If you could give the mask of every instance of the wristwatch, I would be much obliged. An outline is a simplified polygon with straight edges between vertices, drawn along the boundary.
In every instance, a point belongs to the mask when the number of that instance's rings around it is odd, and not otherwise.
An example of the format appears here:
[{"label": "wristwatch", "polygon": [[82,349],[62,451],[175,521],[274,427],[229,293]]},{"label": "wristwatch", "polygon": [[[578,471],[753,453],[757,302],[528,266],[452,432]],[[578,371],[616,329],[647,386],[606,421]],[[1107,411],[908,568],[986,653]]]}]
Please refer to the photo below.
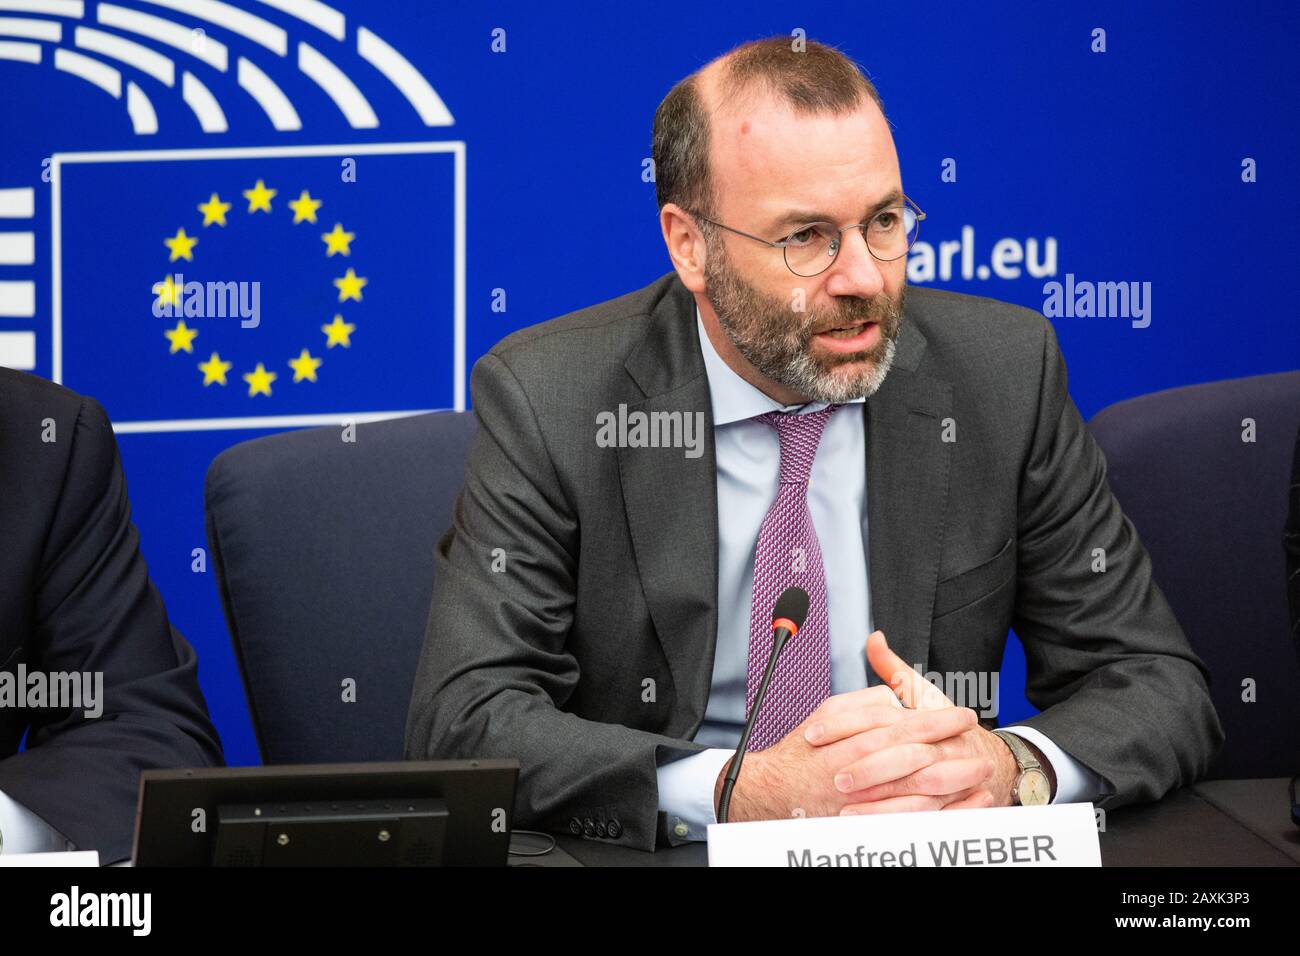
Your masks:
[{"label": "wristwatch", "polygon": [[1022,806],[1040,806],[1049,804],[1052,796],[1050,782],[1040,763],[1018,735],[1000,729],[991,731],[1005,742],[1015,757],[1020,771],[1012,787],[1011,796],[1013,805]]}]

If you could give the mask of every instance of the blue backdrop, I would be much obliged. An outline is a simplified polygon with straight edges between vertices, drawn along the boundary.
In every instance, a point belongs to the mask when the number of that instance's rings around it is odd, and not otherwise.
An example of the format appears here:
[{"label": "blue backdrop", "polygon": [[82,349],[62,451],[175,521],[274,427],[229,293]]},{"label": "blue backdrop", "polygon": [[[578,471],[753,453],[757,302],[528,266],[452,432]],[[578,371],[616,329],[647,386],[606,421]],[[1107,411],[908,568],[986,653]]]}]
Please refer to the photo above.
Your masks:
[{"label": "blue backdrop", "polygon": [[[908,194],[928,213],[909,279],[1044,309],[1051,283],[1139,283],[1144,316],[1053,316],[1083,416],[1123,398],[1176,385],[1300,368],[1293,296],[1300,216],[1297,184],[1300,9],[1293,3],[915,4],[858,6],[836,2],[689,5],[673,20],[657,5],[360,3],[342,0],[89,2],[3,3],[0,44],[0,359],[98,397],[115,420],[146,560],[176,625],[200,651],[202,684],[232,765],[259,760],[212,575],[192,570],[192,549],[205,546],[201,490],[207,465],[223,448],[278,428],[464,404],[466,368],[507,332],[638,288],[670,269],[657,226],[653,184],[644,176],[653,110],[674,81],[744,39],[796,31],[839,47],[867,68],[888,107]],[[1013,644],[1002,679],[1004,719],[1023,716],[1023,659]],[[213,316],[207,282],[231,282],[235,315]],[[184,312],[194,288],[206,308]]]}]

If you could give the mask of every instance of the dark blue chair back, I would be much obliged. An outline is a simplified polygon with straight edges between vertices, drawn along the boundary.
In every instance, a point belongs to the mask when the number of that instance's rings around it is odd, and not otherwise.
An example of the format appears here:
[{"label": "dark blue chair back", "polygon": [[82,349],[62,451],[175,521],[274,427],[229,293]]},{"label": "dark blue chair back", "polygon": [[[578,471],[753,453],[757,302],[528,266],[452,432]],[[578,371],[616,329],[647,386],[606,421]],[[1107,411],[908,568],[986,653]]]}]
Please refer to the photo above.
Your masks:
[{"label": "dark blue chair back", "polygon": [[[434,545],[449,527],[475,422],[473,414],[448,412],[357,425],[355,443],[343,442],[341,426],[276,434],[236,445],[215,458],[207,475],[205,495],[209,547],[262,758],[266,764],[401,760],[403,756],[405,721],[431,599]],[[355,702],[345,702],[345,680],[355,686]]]},{"label": "dark blue chair back", "polygon": [[[1300,417],[1300,371],[1175,388],[1118,403],[1100,411],[1088,424],[1105,455],[1110,486],[1152,557],[1155,577],[1195,650],[1212,672],[1211,690],[1227,739],[1211,778],[1286,777],[1300,771],[1300,665],[1290,634],[1284,539],[1291,469]],[[1254,442],[1243,441],[1246,418],[1255,422]],[[1254,681],[1255,703],[1243,701],[1246,680]]]}]

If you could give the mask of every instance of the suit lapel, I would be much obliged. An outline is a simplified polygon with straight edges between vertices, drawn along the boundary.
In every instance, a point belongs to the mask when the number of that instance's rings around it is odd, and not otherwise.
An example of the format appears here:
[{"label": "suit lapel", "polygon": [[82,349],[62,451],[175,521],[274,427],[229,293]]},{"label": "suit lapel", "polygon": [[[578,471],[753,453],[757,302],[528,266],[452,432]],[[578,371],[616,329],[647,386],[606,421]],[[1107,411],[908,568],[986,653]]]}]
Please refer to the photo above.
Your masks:
[{"label": "suit lapel", "polygon": [[895,361],[879,391],[865,402],[867,490],[867,537],[873,627],[883,631],[891,647],[907,664],[927,666],[931,632],[931,621],[947,507],[952,443],[941,440],[944,422],[952,413],[952,386],[916,371],[927,341],[905,310]]},{"label": "suit lapel", "polygon": [[709,387],[695,325],[693,296],[676,280],[654,310],[646,337],[625,363],[628,372],[647,397],[628,406],[628,412],[675,412],[703,415],[702,455],[688,459],[683,448],[618,447],[620,479],[637,568],[648,610],[666,656],[677,695],[673,712],[674,731],[692,737],[702,722],[710,692],[717,627],[717,580],[718,548],[715,451]]}]

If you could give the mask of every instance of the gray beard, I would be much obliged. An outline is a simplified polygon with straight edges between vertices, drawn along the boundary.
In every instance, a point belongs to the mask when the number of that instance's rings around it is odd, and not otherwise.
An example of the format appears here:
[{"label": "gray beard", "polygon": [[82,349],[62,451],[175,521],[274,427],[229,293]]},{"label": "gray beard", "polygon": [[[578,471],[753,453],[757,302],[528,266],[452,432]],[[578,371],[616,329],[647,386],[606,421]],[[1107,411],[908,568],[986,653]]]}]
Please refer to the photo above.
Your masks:
[{"label": "gray beard", "polygon": [[882,352],[862,374],[847,378],[826,374],[815,362],[807,350],[801,351],[782,366],[771,371],[760,369],[764,374],[814,401],[832,404],[845,402],[861,397],[870,397],[878,391],[892,367],[896,351],[896,342],[893,338],[884,340]]},{"label": "gray beard", "polygon": [[[797,327],[776,319],[791,314],[777,306],[741,278],[730,265],[720,242],[709,242],[705,273],[707,296],[725,333],[739,352],[758,372],[813,401],[832,404],[875,395],[893,366],[906,287],[901,291],[897,309],[883,294],[870,301],[854,300],[836,316],[846,324],[869,319],[880,322],[881,340],[875,347],[840,357],[828,367],[812,356],[810,329],[827,323],[816,314],[805,314]],[[834,375],[835,366],[863,360],[870,360],[864,371],[849,377]]]}]

